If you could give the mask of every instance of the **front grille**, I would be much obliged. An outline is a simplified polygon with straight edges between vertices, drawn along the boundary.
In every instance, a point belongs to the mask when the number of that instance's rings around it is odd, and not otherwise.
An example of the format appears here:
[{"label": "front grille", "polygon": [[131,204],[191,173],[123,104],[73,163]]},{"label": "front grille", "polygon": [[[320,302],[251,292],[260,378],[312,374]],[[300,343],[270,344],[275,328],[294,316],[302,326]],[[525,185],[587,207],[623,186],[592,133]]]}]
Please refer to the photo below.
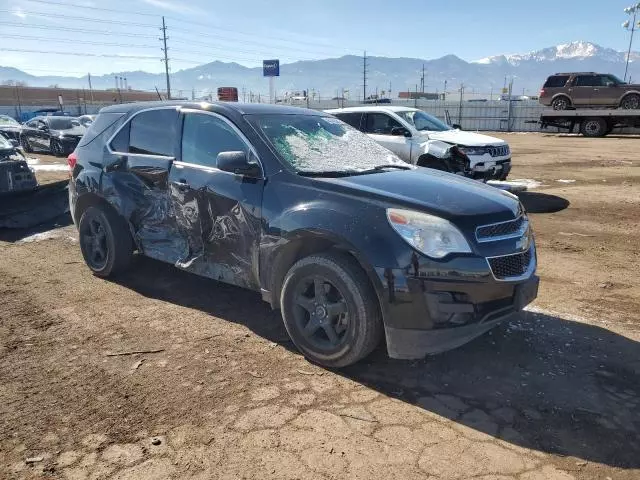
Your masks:
[{"label": "front grille", "polygon": [[504,156],[509,155],[510,151],[508,145],[504,145],[502,146],[491,146],[487,147],[487,150],[489,154],[493,157],[500,157]]},{"label": "front grille", "polygon": [[483,242],[496,240],[502,237],[515,237],[523,235],[525,233],[528,226],[528,219],[523,215],[514,220],[488,225],[481,226],[476,229],[476,237],[479,242]]},{"label": "front grille", "polygon": [[487,259],[491,269],[495,278],[502,280],[522,276],[527,272],[532,260],[532,250],[531,248],[524,252],[505,256],[489,258]]}]

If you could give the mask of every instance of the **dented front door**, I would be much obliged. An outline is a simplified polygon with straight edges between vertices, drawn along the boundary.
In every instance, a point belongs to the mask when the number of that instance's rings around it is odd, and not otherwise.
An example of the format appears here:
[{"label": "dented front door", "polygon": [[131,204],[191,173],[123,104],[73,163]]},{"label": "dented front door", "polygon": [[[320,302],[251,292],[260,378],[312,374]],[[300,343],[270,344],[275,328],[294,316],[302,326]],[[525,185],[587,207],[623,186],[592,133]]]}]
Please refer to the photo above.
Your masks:
[{"label": "dented front door", "polygon": [[182,121],[182,139],[179,159],[173,163],[169,178],[170,193],[179,229],[186,239],[189,247],[188,252],[177,264],[181,268],[221,281],[253,289],[259,289],[257,270],[263,184],[262,180],[248,179],[217,169],[216,161],[218,153],[225,151],[252,151],[249,143],[232,123],[222,116],[208,112],[194,111],[184,111]]}]

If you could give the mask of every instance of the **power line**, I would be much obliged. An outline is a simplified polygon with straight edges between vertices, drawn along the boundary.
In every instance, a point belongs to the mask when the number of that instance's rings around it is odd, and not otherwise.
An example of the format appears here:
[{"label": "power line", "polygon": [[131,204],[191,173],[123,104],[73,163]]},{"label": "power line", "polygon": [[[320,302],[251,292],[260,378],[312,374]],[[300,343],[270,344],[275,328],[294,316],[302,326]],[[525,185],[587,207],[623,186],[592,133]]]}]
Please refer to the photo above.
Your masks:
[{"label": "power line", "polygon": [[114,31],[109,31],[89,29],[84,29],[72,27],[56,27],[48,25],[40,25],[24,24],[16,22],[0,22],[0,25],[13,26],[19,27],[23,29],[33,28],[37,29],[52,30],[67,31],[77,33],[90,33],[96,35],[105,35],[112,36],[114,35],[130,37],[147,38],[156,39],[156,35],[150,35],[118,32]]},{"label": "power line", "polygon": [[129,59],[136,59],[157,60],[157,57],[129,55],[101,54],[82,52],[64,52],[41,50],[21,49],[17,49],[7,48],[1,47],[0,51],[5,51],[27,53],[37,53],[57,55],[83,56],[94,57],[116,58]]},{"label": "power line", "polygon": [[[129,11],[125,11],[116,9],[110,9],[101,7],[97,7],[85,5],[67,3],[63,6],[67,7],[80,8],[94,10],[105,11],[124,14],[129,15],[136,15],[153,17],[157,18],[161,15],[155,14],[145,13]],[[44,4],[52,5],[57,7],[61,6],[60,3],[54,1],[40,0],[27,0],[28,2]]]},{"label": "power line", "polygon": [[[63,39],[43,37],[39,37],[20,35],[3,35],[2,38],[11,38],[29,40],[34,40],[50,42],[55,43],[78,43],[78,39]],[[82,44],[96,45],[105,46],[113,46],[135,48],[149,48],[156,49],[157,46],[148,45],[130,44],[109,43],[101,42],[94,42],[90,41],[82,40]]]},{"label": "power line", "polygon": [[[136,26],[140,27],[144,27],[157,28],[157,25],[123,21],[117,20],[113,20],[99,19],[87,17],[80,17],[62,14],[46,13],[26,11],[22,11],[22,13],[35,16],[39,16],[47,18],[59,18],[92,22],[101,23],[116,24]],[[14,10],[4,9],[0,9],[0,12],[9,13],[14,13]]]}]

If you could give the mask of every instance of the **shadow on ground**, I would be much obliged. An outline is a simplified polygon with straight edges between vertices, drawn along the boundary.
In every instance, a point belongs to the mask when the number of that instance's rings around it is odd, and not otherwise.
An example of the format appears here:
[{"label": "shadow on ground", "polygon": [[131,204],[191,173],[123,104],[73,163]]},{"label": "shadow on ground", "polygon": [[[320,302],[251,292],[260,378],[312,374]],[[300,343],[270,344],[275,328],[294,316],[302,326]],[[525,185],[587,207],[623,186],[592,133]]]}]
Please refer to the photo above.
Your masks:
[{"label": "shadow on ground", "polygon": [[554,213],[566,209],[570,204],[570,202],[564,198],[554,195],[537,192],[519,192],[517,195],[528,213]]},{"label": "shadow on ground", "polygon": [[[522,447],[563,456],[571,456],[620,468],[640,468],[640,343],[600,327],[547,315],[528,312],[518,321],[503,325],[459,349],[416,362],[390,360],[382,346],[365,361],[335,373],[350,378],[382,393],[446,417],[459,424]],[[196,309],[225,320],[245,325],[259,336],[294,350],[279,315],[262,302],[258,294],[179,271],[171,266],[138,256],[133,272],[117,279],[118,283],[145,296]]]}]

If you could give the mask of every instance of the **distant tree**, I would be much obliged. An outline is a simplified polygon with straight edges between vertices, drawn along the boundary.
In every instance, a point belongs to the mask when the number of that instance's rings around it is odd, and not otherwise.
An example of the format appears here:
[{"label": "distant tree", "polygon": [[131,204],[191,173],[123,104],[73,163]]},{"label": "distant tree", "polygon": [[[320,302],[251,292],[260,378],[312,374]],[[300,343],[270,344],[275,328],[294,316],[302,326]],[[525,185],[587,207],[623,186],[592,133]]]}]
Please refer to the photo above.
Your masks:
[{"label": "distant tree", "polygon": [[23,81],[18,81],[10,79],[8,80],[2,81],[1,85],[4,86],[15,86],[24,87],[28,86],[27,82]]},{"label": "distant tree", "polygon": [[53,85],[49,85],[48,88],[60,88],[58,84],[51,84]]}]

